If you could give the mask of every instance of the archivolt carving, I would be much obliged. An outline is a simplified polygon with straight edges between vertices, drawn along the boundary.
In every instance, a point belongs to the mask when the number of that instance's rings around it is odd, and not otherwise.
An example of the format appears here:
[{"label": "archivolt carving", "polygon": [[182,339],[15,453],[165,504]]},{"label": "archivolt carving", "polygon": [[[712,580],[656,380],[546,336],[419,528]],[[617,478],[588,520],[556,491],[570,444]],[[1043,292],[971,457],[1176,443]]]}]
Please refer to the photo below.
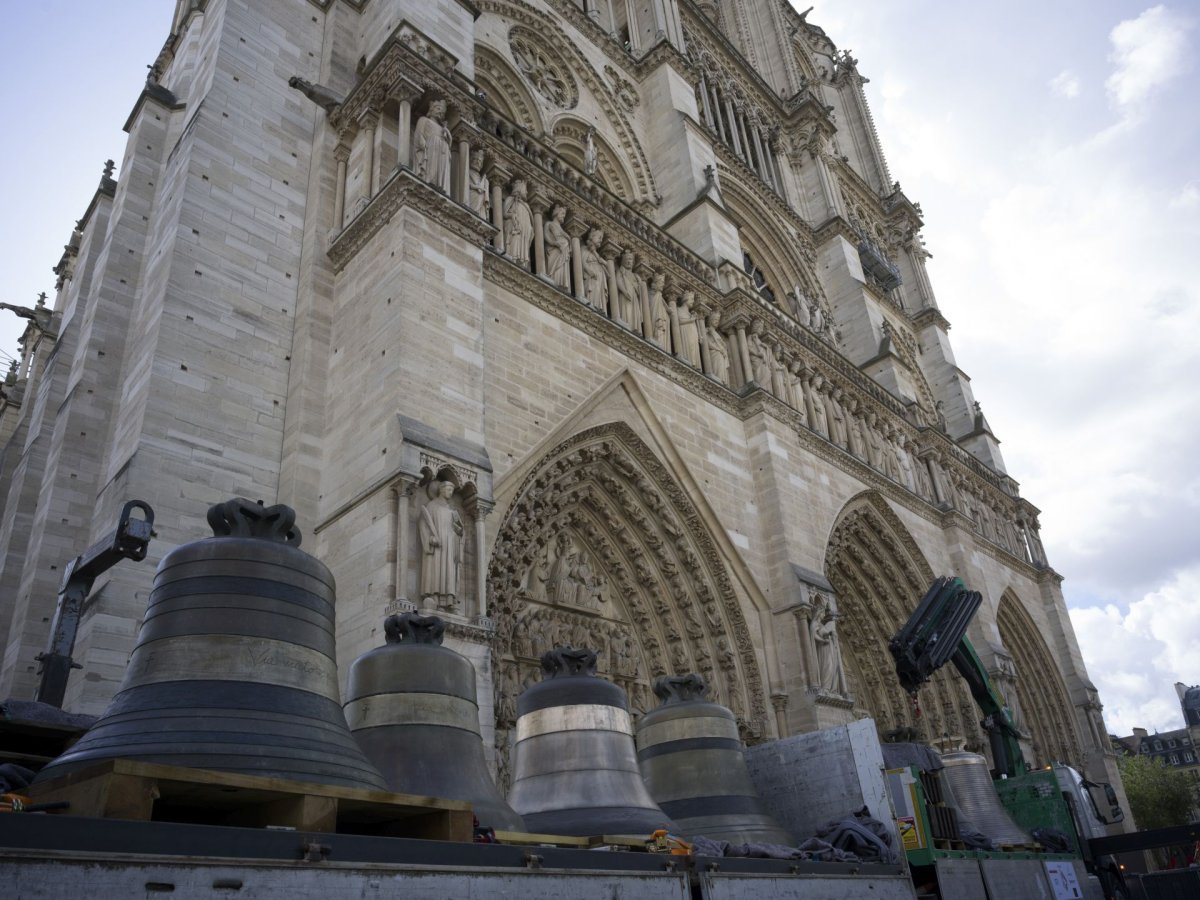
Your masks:
[{"label": "archivolt carving", "polygon": [[535,102],[519,76],[499,54],[481,43],[477,43],[475,49],[476,80],[485,88],[488,103],[494,106],[509,118],[534,135],[539,136],[544,133],[544,128]]},{"label": "archivolt carving", "polygon": [[985,743],[978,721],[979,714],[956,673],[941,671],[920,691],[919,714],[898,684],[887,642],[909,616],[935,576],[911,536],[880,495],[867,491],[848,502],[831,534],[826,556],[826,576],[834,587],[842,617],[839,625],[847,674],[860,711],[874,718],[881,733],[898,728],[913,728],[928,742],[947,736],[965,742],[971,749],[982,749]]},{"label": "archivolt carving", "polygon": [[[536,677],[537,655],[560,643],[582,643],[599,651],[602,672],[626,687],[637,712],[651,706],[650,680],[657,675],[699,671],[736,715],[745,738],[762,737],[767,713],[762,675],[740,602],[716,547],[691,500],[649,448],[622,422],[582,432],[550,452],[518,489],[496,539],[489,571],[488,592],[497,634],[497,730],[513,727],[502,694]],[[559,587],[574,558],[582,558],[591,571],[563,590]]]},{"label": "archivolt carving", "polygon": [[494,14],[511,22],[526,26],[537,34],[540,47],[553,46],[561,55],[566,66],[588,89],[616,133],[621,150],[625,155],[634,174],[634,181],[639,201],[657,202],[658,197],[648,161],[627,119],[621,102],[613,90],[594,69],[591,63],[562,29],[555,17],[521,4],[512,3],[507,0],[480,0],[478,6],[482,12]]},{"label": "archivolt carving", "polygon": [[1031,733],[1036,758],[1026,761],[1038,766],[1055,761],[1067,762],[1082,768],[1083,760],[1069,696],[1058,667],[1038,628],[1018,598],[1010,591],[1003,594],[997,610],[997,623],[1005,649],[1011,654],[1016,666],[1016,689],[1025,726]]}]

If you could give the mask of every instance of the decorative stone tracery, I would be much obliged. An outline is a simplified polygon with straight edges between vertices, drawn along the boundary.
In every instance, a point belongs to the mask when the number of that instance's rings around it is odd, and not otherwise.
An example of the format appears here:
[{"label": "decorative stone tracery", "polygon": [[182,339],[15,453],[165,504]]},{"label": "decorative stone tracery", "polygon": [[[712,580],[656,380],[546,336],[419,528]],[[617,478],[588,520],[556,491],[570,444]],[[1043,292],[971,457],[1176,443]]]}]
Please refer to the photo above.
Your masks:
[{"label": "decorative stone tracery", "polygon": [[559,643],[596,649],[601,672],[628,690],[635,715],[652,707],[651,681],[659,675],[699,671],[736,716],[745,739],[763,738],[767,719],[765,686],[742,607],[716,545],[702,523],[697,508],[662,463],[628,425],[615,423],[584,431],[552,450],[521,484],[507,510],[494,547],[488,577],[489,606],[496,626],[497,751],[504,754],[507,730],[514,726],[513,694],[537,678],[539,655]]}]

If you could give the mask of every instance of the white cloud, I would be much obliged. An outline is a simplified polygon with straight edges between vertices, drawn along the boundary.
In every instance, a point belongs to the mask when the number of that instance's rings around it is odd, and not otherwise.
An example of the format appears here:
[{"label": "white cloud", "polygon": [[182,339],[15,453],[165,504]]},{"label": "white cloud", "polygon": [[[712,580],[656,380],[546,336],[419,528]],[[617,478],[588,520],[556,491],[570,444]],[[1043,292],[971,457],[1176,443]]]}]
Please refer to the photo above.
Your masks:
[{"label": "white cloud", "polygon": [[1178,194],[1169,201],[1170,207],[1174,209],[1192,209],[1200,206],[1200,182],[1194,181],[1189,181]]},{"label": "white cloud", "polygon": [[1193,567],[1178,574],[1164,586],[1133,603],[1123,615],[1114,605],[1071,609],[1070,614],[1090,676],[1098,688],[1104,705],[1107,729],[1120,735],[1130,734],[1134,726],[1163,731],[1183,727],[1183,720],[1173,683],[1200,684],[1200,611],[1195,599],[1200,592],[1200,567]]},{"label": "white cloud", "polygon": [[1194,24],[1191,19],[1160,4],[1144,11],[1138,17],[1120,22],[1110,33],[1112,48],[1109,58],[1117,67],[1106,83],[1110,98],[1120,109],[1128,109],[1146,99],[1156,90],[1188,70],[1191,62],[1188,53],[1188,31]]},{"label": "white cloud", "polygon": [[1052,79],[1048,83],[1051,90],[1055,95],[1067,99],[1073,99],[1081,93],[1081,84],[1078,76],[1068,69],[1062,71]]}]

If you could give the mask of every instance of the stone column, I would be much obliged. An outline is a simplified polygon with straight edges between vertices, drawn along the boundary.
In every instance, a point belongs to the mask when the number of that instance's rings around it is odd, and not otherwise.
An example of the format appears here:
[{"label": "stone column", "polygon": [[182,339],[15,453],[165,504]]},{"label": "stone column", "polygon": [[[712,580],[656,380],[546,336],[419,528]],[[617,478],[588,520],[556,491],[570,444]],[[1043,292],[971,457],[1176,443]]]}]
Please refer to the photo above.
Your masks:
[{"label": "stone column", "polygon": [[714,127],[719,137],[724,141],[724,123],[722,113],[721,101],[719,92],[715,84],[711,89],[714,114]]},{"label": "stone column", "polygon": [[772,693],[770,697],[775,714],[777,734],[780,738],[788,736],[787,718],[786,713],[789,698],[787,694],[782,692]]},{"label": "stone column", "polygon": [[769,135],[762,140],[766,162],[766,166],[768,173],[768,181],[778,194],[781,190],[781,186],[777,175],[774,154],[771,144]]},{"label": "stone column", "polygon": [[757,122],[752,122],[750,127],[754,146],[758,161],[757,171],[764,181],[770,184],[770,179],[767,172],[766,159],[761,138],[760,129]]},{"label": "stone column", "polygon": [[343,138],[334,149],[334,156],[338,166],[335,178],[334,225],[335,230],[339,232],[345,227],[345,205],[347,174],[347,166],[351,151],[351,147]]},{"label": "stone column", "polygon": [[359,126],[365,134],[366,152],[364,159],[364,167],[367,177],[367,198],[373,198],[378,191],[379,183],[379,177],[377,169],[376,134],[379,120],[379,113],[373,109],[369,109],[360,116],[358,122]]},{"label": "stone column", "polygon": [[509,173],[497,165],[493,165],[489,173],[492,196],[491,205],[491,212],[492,224],[495,229],[494,246],[499,253],[505,253],[503,213],[503,185],[508,181]]},{"label": "stone column", "polygon": [[584,303],[588,302],[584,292],[582,239],[588,230],[588,225],[576,215],[572,213],[564,226],[571,240],[571,266],[573,294],[577,299]]},{"label": "stone column", "polygon": [[819,684],[819,676],[816,670],[816,647],[811,628],[812,605],[806,602],[797,607],[794,611],[797,623],[800,645],[803,651],[806,686],[810,688],[816,688]]},{"label": "stone column", "polygon": [[667,308],[669,320],[669,336],[672,347],[667,349],[677,358],[681,357],[682,344],[677,305],[680,300],[680,292],[674,284],[669,284],[664,291],[664,302]]},{"label": "stone column", "polygon": [[615,314],[618,308],[616,269],[616,260],[622,252],[620,247],[613,242],[606,240],[600,249],[607,266],[609,287],[607,316],[611,319],[617,319]]},{"label": "stone column", "polygon": [[742,142],[744,159],[751,169],[755,169],[755,161],[753,155],[753,150],[750,139],[750,129],[748,126],[748,121],[745,113],[739,110],[738,121]]},{"label": "stone column", "polygon": [[404,93],[398,99],[397,159],[397,168],[411,168],[412,112],[412,94]]},{"label": "stone column", "polygon": [[454,199],[461,204],[469,207],[470,203],[469,189],[470,179],[470,160],[471,148],[466,129],[461,129],[458,144],[458,164],[456,168],[456,184],[452,185],[454,189]]},{"label": "stone column", "polygon": [[550,209],[551,201],[549,197],[541,191],[535,188],[527,198],[533,217],[534,245],[534,257],[532,261],[532,270],[534,274],[542,278],[546,278],[545,250],[545,238],[544,229],[546,213]]},{"label": "stone column", "polygon": [[699,346],[702,372],[707,375],[712,375],[712,370],[709,346],[708,342],[709,336],[709,330],[707,325],[708,309],[702,310],[698,308],[695,311],[699,319],[697,324],[699,335]]},{"label": "stone column", "polygon": [[652,340],[654,335],[652,316],[649,298],[648,280],[653,275],[653,271],[643,259],[636,264],[635,271],[638,276],[641,308],[641,325],[640,332],[645,339]]},{"label": "stone column", "polygon": [[394,579],[396,585],[394,599],[407,601],[407,577],[410,537],[409,519],[410,515],[410,499],[416,489],[416,485],[412,481],[404,480],[399,483],[394,490],[396,501],[396,523],[395,534],[396,538]]},{"label": "stone column", "polygon": [[[485,520],[494,508],[492,504],[475,496],[466,510],[474,522],[476,571],[475,580],[477,595],[477,624],[489,624],[486,594],[487,574],[486,531]],[[465,603],[462,611],[467,614]]]},{"label": "stone column", "polygon": [[729,125],[730,143],[735,152],[739,156],[743,156],[738,131],[737,119],[738,117],[731,99],[727,96],[725,100],[725,105],[726,115]]},{"label": "stone column", "polygon": [[810,429],[815,429],[815,417],[813,407],[811,380],[812,371],[806,367],[802,371],[799,384],[802,397],[807,424]]},{"label": "stone column", "polygon": [[640,48],[640,37],[637,22],[637,8],[635,0],[625,0],[626,14],[626,19],[628,27],[630,50],[636,57]]}]

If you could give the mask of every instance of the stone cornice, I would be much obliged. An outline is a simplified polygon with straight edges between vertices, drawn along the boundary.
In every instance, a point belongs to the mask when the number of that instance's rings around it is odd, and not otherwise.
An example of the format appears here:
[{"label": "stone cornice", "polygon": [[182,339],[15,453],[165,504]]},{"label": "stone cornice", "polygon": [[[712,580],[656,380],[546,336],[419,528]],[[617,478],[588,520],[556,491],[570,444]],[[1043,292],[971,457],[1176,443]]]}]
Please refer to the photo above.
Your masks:
[{"label": "stone cornice", "polygon": [[396,212],[405,207],[411,207],[433,219],[453,233],[474,244],[489,240],[495,232],[494,227],[481,219],[468,209],[418,178],[409,169],[396,169],[382,188],[362,211],[341,231],[331,239],[328,254],[337,272],[390,221]]},{"label": "stone cornice", "polygon": [[921,331],[929,327],[936,327],[944,331],[950,331],[951,325],[938,308],[934,307],[926,307],[910,315],[910,320],[915,330]]}]

